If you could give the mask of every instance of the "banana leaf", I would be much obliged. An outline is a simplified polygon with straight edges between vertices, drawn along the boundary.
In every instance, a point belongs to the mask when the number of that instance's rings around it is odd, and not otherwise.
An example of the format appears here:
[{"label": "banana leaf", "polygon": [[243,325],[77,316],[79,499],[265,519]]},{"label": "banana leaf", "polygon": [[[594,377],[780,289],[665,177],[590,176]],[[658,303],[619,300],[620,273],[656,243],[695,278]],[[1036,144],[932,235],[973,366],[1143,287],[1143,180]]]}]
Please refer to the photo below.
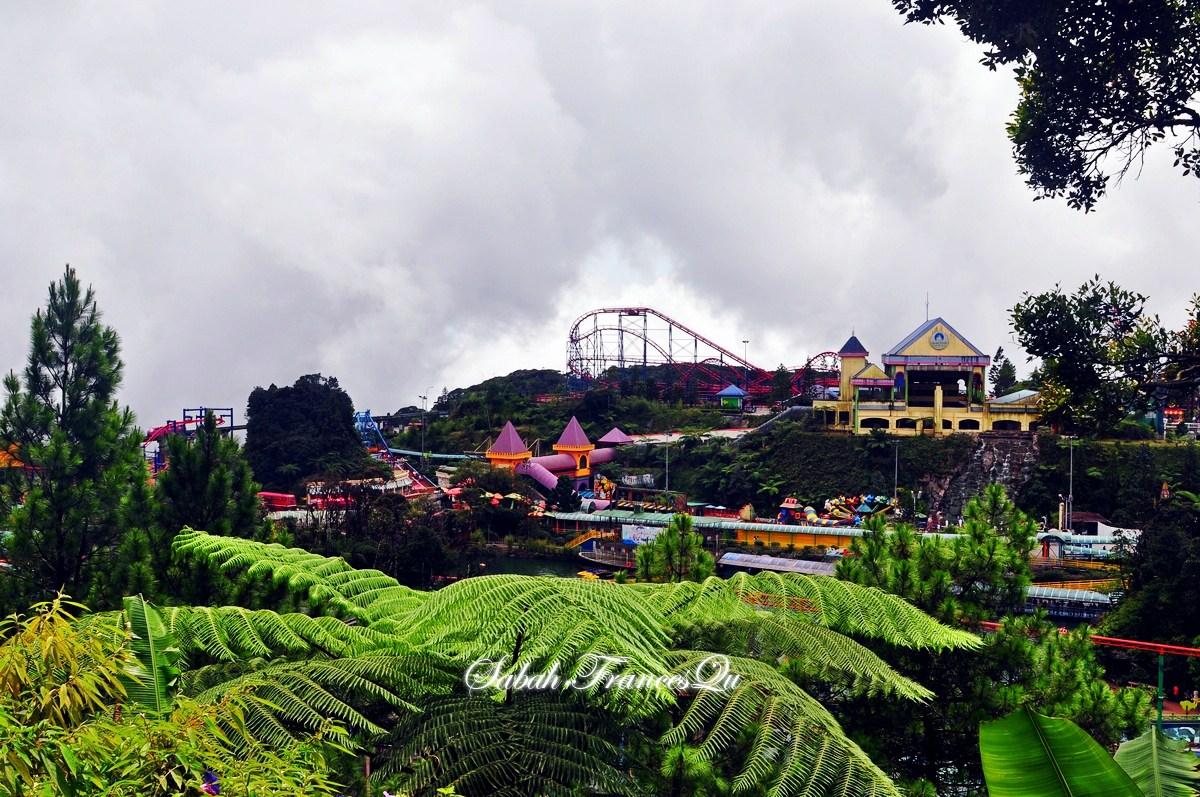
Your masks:
[{"label": "banana leaf", "polygon": [[1137,784],[1146,797],[1192,797],[1200,787],[1200,759],[1186,749],[1186,743],[1182,740],[1172,740],[1152,727],[1142,735],[1121,745],[1115,756],[1115,760]]},{"label": "banana leaf", "polygon": [[144,601],[141,595],[124,599],[125,618],[131,635],[129,646],[133,659],[126,667],[121,679],[129,701],[142,710],[160,716],[169,713],[173,708],[176,684],[180,671],[174,666],[181,655],[173,637],[158,610]]},{"label": "banana leaf", "polygon": [[1002,719],[980,725],[980,749],[984,775],[990,797],[1142,797],[1142,793],[1136,784],[1099,744],[1069,720],[1042,716],[1023,706]]}]

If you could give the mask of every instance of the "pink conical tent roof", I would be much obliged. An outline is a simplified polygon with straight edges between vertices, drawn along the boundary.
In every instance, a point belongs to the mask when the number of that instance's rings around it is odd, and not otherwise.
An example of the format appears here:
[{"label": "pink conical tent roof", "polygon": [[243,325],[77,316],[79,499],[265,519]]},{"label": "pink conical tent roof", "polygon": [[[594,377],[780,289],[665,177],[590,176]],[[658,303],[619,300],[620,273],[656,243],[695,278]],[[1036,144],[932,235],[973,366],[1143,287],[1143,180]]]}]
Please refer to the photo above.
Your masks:
[{"label": "pink conical tent roof", "polygon": [[634,441],[627,435],[618,428],[615,427],[599,439],[599,443],[615,445],[625,445]]},{"label": "pink conical tent roof", "polygon": [[587,447],[592,445],[578,421],[576,417],[573,416],[554,447]]},{"label": "pink conical tent roof", "polygon": [[492,447],[488,449],[488,454],[514,455],[527,453],[529,449],[516,430],[511,421],[508,421]]}]

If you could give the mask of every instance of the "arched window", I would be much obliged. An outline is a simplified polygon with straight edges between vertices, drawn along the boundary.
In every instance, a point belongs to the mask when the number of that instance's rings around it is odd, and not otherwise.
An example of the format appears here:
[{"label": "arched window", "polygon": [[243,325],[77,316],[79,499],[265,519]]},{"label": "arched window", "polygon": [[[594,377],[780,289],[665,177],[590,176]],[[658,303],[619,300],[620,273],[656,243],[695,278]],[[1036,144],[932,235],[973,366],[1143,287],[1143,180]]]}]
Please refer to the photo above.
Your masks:
[{"label": "arched window", "polygon": [[890,422],[885,418],[865,418],[860,421],[860,428],[869,429],[885,429],[890,427]]},{"label": "arched window", "polygon": [[917,425],[917,420],[913,418],[898,418],[895,423],[895,428],[900,429],[916,429]]},{"label": "arched window", "polygon": [[996,431],[1020,431],[1020,422],[1013,420],[999,420],[993,422],[992,429]]},{"label": "arched window", "polygon": [[942,419],[942,430],[953,430],[953,425],[951,421],[947,419]]},{"label": "arched window", "polygon": [[980,430],[980,422],[975,419],[964,419],[959,422],[958,427],[961,430]]},{"label": "arched window", "polygon": [[579,469],[585,469],[589,467],[588,460],[588,456],[585,454],[580,456],[579,463]]}]

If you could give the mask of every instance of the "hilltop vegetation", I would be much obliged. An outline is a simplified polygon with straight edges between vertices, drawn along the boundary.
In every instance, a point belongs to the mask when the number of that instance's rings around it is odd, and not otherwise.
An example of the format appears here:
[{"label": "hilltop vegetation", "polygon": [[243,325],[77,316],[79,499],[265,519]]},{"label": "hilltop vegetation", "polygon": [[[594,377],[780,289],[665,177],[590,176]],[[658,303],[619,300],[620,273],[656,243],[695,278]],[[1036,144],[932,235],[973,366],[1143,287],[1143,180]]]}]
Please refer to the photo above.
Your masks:
[{"label": "hilltop vegetation", "polygon": [[[625,383],[619,390],[603,386],[580,394],[567,393],[567,381],[563,374],[552,370],[522,370],[469,387],[444,393],[426,415],[425,446],[428,451],[451,453],[476,450],[494,438],[506,421],[511,420],[530,446],[539,440],[545,454],[573,415],[577,417],[590,439],[596,440],[616,425],[629,434],[641,434],[683,429],[704,431],[738,424],[714,408],[701,406],[686,406],[683,400],[669,401],[657,398],[657,389],[642,381]],[[393,446],[409,450],[421,450],[421,433],[418,426],[395,434],[391,440]]]}]

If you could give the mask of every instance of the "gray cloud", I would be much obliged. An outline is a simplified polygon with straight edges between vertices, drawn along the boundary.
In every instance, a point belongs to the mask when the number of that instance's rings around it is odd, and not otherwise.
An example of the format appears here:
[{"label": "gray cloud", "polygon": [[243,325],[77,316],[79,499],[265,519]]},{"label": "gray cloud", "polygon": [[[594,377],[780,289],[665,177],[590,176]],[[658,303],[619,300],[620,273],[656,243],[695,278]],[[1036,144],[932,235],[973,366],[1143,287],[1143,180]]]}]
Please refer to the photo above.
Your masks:
[{"label": "gray cloud", "polygon": [[751,338],[751,360],[793,364],[842,342],[853,326],[873,353],[885,350],[924,318],[924,300],[984,349],[1008,342],[1006,311],[1022,294],[1101,273],[1155,297],[1155,310],[1177,317],[1193,286],[1181,284],[1180,254],[1196,247],[1195,186],[1172,175],[1166,152],[1151,157],[1141,181],[1126,183],[1090,217],[1032,198],[1015,174],[1002,126],[1016,99],[1012,79],[980,68],[977,51],[948,28],[905,28],[885,0],[761,3],[631,3],[260,3],[235,15],[221,4],[50,4],[0,10],[0,45],[9,56],[0,72],[0,260],[4,273],[0,366],[19,368],[25,354],[27,320],[66,261],[97,287],[108,320],[122,333],[128,366],[125,396],[147,426],[175,416],[184,404],[234,405],[241,411],[250,388],[316,371],[338,376],[359,405],[381,410],[412,403],[428,384],[458,386],[520,367],[562,367],[567,327],[584,310],[613,303],[650,304],[728,344]]}]

